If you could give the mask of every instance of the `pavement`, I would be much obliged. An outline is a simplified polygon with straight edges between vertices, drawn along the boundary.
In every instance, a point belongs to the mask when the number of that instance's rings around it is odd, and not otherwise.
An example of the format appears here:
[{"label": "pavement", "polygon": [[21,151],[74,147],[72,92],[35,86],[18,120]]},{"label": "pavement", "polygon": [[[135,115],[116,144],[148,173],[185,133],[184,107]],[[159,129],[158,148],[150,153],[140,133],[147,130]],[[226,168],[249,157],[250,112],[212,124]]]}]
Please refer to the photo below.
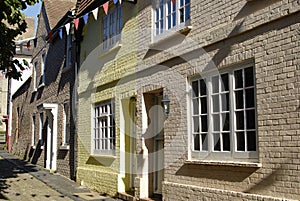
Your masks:
[{"label": "pavement", "polygon": [[103,196],[59,174],[50,172],[38,166],[26,162],[3,150],[0,150],[0,200],[12,200],[41,201],[45,200],[72,201],[70,200],[81,201],[87,200],[94,201],[121,201],[117,199]]}]

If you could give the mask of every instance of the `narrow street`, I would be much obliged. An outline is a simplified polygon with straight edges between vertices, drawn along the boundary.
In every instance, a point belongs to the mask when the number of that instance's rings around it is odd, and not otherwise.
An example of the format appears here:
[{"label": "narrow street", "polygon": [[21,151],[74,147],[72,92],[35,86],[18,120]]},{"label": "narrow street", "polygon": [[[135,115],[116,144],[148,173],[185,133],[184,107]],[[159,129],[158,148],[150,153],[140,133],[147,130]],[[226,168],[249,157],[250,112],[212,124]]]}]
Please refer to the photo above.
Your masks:
[{"label": "narrow street", "polygon": [[62,200],[66,201],[73,200],[79,201],[86,200],[94,200],[113,201],[116,199],[104,197],[95,192],[93,192],[86,188],[58,174],[52,174],[45,170],[34,165],[27,163],[4,151],[0,149],[0,200],[23,200],[30,201],[53,200],[58,201]]}]

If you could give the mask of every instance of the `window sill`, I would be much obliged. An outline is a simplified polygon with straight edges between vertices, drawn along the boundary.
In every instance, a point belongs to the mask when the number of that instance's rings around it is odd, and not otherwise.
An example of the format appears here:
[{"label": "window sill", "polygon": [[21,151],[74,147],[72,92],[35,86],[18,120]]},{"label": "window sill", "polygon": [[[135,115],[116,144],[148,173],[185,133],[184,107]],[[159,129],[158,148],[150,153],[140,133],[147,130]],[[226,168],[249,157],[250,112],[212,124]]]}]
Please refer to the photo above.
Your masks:
[{"label": "window sill", "polygon": [[40,146],[40,150],[44,150],[44,146],[42,146],[44,145]]},{"label": "window sill", "polygon": [[39,85],[38,88],[38,89],[44,87],[45,85],[45,83],[43,83]]},{"label": "window sill", "polygon": [[239,167],[256,168],[261,168],[262,166],[262,164],[261,163],[249,162],[244,162],[226,161],[210,161],[202,160],[204,161],[194,160],[187,160],[185,163],[185,164],[190,165],[198,165],[215,166],[224,166]]},{"label": "window sill", "polygon": [[104,57],[110,54],[115,51],[119,50],[122,46],[122,44],[120,43],[118,43],[116,44],[110,48],[104,49],[101,51],[101,55],[98,57],[100,58]]},{"label": "window sill", "polygon": [[63,67],[62,72],[63,73],[68,73],[66,72],[70,71],[72,65],[71,64],[67,66],[65,66]]},{"label": "window sill", "polygon": [[98,155],[92,154],[94,155],[89,156],[96,159],[109,159],[113,160],[117,158],[115,155]]},{"label": "window sill", "polygon": [[158,47],[163,45],[160,43],[164,42],[163,43],[167,41],[172,40],[177,36],[177,37],[181,36],[182,37],[186,35],[191,31],[192,28],[193,27],[188,24],[190,23],[186,23],[173,29],[168,30],[161,34],[156,36],[153,36],[152,44],[150,44],[150,48],[154,48],[158,46]]},{"label": "window sill", "polygon": [[63,145],[62,145],[58,148],[61,150],[69,150],[70,148],[71,147],[67,144]]}]

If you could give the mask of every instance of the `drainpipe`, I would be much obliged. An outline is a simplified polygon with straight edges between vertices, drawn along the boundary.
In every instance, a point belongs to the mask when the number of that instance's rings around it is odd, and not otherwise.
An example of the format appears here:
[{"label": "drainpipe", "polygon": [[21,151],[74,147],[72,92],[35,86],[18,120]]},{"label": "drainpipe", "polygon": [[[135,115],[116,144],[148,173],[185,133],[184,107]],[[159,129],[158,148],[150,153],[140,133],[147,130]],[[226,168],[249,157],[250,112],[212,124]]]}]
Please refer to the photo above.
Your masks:
[{"label": "drainpipe", "polygon": [[9,153],[11,150],[10,135],[9,131],[10,127],[9,122],[10,122],[9,118],[10,120],[9,114],[10,116],[11,102],[11,78],[8,78],[8,88],[7,92],[8,90],[7,97],[7,112],[6,129],[6,139],[7,149]]}]

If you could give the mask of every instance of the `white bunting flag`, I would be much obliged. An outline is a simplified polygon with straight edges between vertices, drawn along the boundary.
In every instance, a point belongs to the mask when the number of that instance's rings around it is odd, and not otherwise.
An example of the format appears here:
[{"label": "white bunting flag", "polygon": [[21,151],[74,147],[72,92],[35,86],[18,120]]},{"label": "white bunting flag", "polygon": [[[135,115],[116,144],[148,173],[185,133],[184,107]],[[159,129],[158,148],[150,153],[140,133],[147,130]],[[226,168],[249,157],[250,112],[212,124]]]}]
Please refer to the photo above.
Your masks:
[{"label": "white bunting flag", "polygon": [[98,8],[95,8],[92,12],[93,15],[95,20],[97,20],[98,14]]},{"label": "white bunting flag", "polygon": [[69,23],[65,24],[65,26],[67,35],[69,35],[70,27],[70,23]]}]

